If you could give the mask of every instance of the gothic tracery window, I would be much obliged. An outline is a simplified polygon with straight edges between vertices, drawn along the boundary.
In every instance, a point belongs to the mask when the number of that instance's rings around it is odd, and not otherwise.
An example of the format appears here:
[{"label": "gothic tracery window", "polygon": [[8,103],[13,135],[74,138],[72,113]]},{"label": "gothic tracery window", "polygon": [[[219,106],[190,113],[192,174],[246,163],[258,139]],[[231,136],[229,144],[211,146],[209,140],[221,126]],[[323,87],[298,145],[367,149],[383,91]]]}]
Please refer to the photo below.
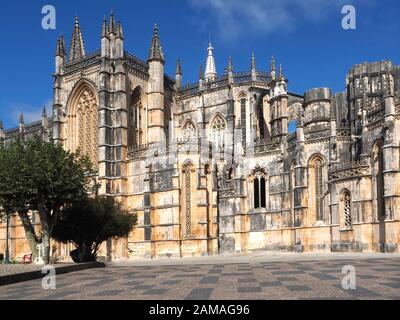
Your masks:
[{"label": "gothic tracery window", "polygon": [[184,196],[184,201],[185,229],[184,227],[185,232],[184,233],[185,237],[190,237],[192,233],[192,196],[191,192],[192,186],[192,165],[193,164],[189,163],[184,166],[183,170],[183,174]]},{"label": "gothic tracery window", "polygon": [[261,171],[257,171],[254,175],[253,181],[254,203],[254,209],[265,208],[266,208],[266,195],[267,197],[266,188],[266,176],[265,172]]},{"label": "gothic tracery window", "polygon": [[312,181],[313,185],[312,187],[314,192],[313,196],[315,203],[315,207],[316,217],[317,221],[323,221],[323,210],[324,188],[324,184],[323,180],[324,178],[324,174],[325,164],[322,158],[316,157],[313,161],[311,166],[312,170],[313,177]]},{"label": "gothic tracery window", "polygon": [[374,182],[374,192],[377,206],[375,218],[379,221],[383,222],[386,218],[390,219],[394,218],[392,216],[386,217],[385,203],[384,196],[384,187],[385,183],[384,178],[384,162],[383,149],[382,151],[383,144],[382,140],[378,140],[373,147],[372,154],[372,158]]},{"label": "gothic tracery window", "polygon": [[217,115],[212,123],[211,128],[211,139],[215,150],[217,151],[221,151],[224,149],[225,143],[225,137],[226,123],[224,119],[223,119],[221,115]]},{"label": "gothic tracery window", "polygon": [[143,118],[144,110],[142,101],[141,96],[140,88],[136,88],[132,94],[131,103],[129,107],[129,111],[128,115],[129,117],[128,126],[128,144],[131,146],[139,146],[143,144]]},{"label": "gothic tracery window", "polygon": [[352,201],[350,192],[349,191],[345,191],[343,194],[342,198],[343,206],[343,219],[345,228],[349,228],[348,229],[352,227],[352,220],[351,205]]},{"label": "gothic tracery window", "polygon": [[242,143],[245,144],[246,142],[246,98],[244,97],[243,96],[240,100],[241,106],[240,110],[241,110],[241,119],[242,137]]},{"label": "gothic tracery window", "polygon": [[[97,165],[98,129],[97,121],[98,115],[98,106],[97,99],[93,91],[88,88],[84,88],[80,94],[77,102],[75,112],[76,119],[75,124],[71,124],[71,127],[76,126],[78,138],[75,147],[80,149],[83,154],[88,156],[94,165]],[[70,139],[74,139],[71,136]]]}]

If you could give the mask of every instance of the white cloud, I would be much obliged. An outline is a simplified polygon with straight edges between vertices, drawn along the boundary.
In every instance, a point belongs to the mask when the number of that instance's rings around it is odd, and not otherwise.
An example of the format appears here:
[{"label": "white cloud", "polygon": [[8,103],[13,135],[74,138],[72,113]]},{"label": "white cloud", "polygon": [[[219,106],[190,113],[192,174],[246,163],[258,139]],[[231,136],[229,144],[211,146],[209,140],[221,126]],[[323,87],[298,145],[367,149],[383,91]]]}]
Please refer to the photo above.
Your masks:
[{"label": "white cloud", "polygon": [[304,19],[312,21],[319,21],[335,9],[340,17],[341,8],[344,4],[357,2],[361,0],[348,1],[344,0],[188,0],[194,9],[203,16],[197,17],[194,20],[202,31],[206,31],[207,26],[210,30],[214,30],[221,39],[230,40],[239,36],[244,36],[250,32],[261,32],[265,34],[270,34],[274,32],[287,32],[293,30]]},{"label": "white cloud", "polygon": [[46,106],[48,116],[51,116],[52,112],[51,113],[52,105],[52,101],[53,100],[49,99],[40,106],[34,106],[29,104],[21,103],[10,103],[6,109],[9,110],[11,119],[16,125],[19,121],[20,113],[23,113],[25,124],[36,121],[41,120],[42,113],[43,109],[43,106]]}]

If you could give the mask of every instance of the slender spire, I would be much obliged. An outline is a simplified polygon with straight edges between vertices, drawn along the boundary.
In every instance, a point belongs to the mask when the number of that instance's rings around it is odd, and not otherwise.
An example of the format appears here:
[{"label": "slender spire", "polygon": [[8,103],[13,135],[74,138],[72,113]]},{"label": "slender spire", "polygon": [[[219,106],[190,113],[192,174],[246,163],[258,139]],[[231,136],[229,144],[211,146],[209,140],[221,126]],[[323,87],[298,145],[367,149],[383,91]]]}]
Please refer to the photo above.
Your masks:
[{"label": "slender spire", "polygon": [[253,81],[253,82],[257,80],[256,63],[254,51],[252,52],[251,65],[251,81]]},{"label": "slender spire", "polygon": [[66,47],[64,35],[62,34],[60,38],[61,45],[61,49],[63,56],[66,56]]},{"label": "slender spire", "polygon": [[275,58],[276,57],[272,56],[270,64],[270,75],[272,80],[275,80],[276,78],[276,67]]},{"label": "slender spire", "polygon": [[115,26],[115,19],[113,11],[111,11],[110,19],[109,28],[109,32],[113,33],[117,33],[114,31],[116,31]]},{"label": "slender spire", "polygon": [[176,74],[182,75],[182,68],[180,59],[178,57],[176,64]]},{"label": "slender spire", "polygon": [[251,70],[256,70],[256,65],[255,54],[253,50],[252,54],[251,65]]},{"label": "slender spire", "polygon": [[204,78],[204,72],[203,67],[204,66],[200,65],[199,76],[199,80],[203,80]]},{"label": "slender spire", "polygon": [[122,25],[120,21],[118,21],[117,30],[117,37],[123,39],[124,39],[124,32],[122,30]]},{"label": "slender spire", "polygon": [[56,56],[61,56],[61,40],[59,37],[57,40],[56,52]]},{"label": "slender spire", "polygon": [[182,68],[180,59],[178,58],[176,62],[175,82],[175,85],[177,89],[180,89],[182,86]]},{"label": "slender spire", "polygon": [[102,37],[107,37],[108,35],[107,19],[108,18],[104,17],[102,28]]},{"label": "slender spire", "polygon": [[226,72],[233,72],[233,66],[232,57],[230,56],[228,60],[228,65],[226,70],[228,71]]},{"label": "slender spire", "polygon": [[85,56],[85,52],[82,34],[80,29],[78,17],[76,15],[75,19],[74,28],[71,39],[69,61],[73,62],[82,58]]},{"label": "slender spire", "polygon": [[57,40],[56,55],[57,56],[59,56],[64,57],[66,53],[65,48],[65,43],[64,36],[61,35]]},{"label": "slender spire", "polygon": [[199,91],[202,91],[204,88],[204,72],[203,67],[204,66],[200,65],[199,74],[199,82],[198,80],[199,87]]},{"label": "slender spire", "polygon": [[22,112],[20,113],[19,122],[20,124],[24,124],[24,116]]},{"label": "slender spire", "polygon": [[228,60],[228,67],[227,65],[226,71],[228,75],[228,81],[229,83],[233,83],[234,82],[233,75],[233,66],[232,57],[230,56]]},{"label": "slender spire", "polygon": [[282,79],[280,80],[284,79],[283,70],[282,64],[280,62],[279,71],[279,79]]},{"label": "slender spire", "polygon": [[213,49],[212,45],[210,41],[208,48],[207,47],[208,53],[208,55],[206,65],[206,70],[205,77],[207,81],[211,81],[216,79],[217,75],[215,60],[213,54],[214,47]]},{"label": "slender spire", "polygon": [[3,125],[3,121],[1,119],[0,122],[0,130],[3,130],[4,129]]},{"label": "slender spire", "polygon": [[271,72],[276,71],[276,67],[275,58],[276,57],[272,56],[270,64],[270,70]]},{"label": "slender spire", "polygon": [[162,62],[164,62],[164,56],[159,36],[157,24],[154,24],[152,41],[151,42],[151,48],[150,46],[148,61],[154,60],[158,60]]},{"label": "slender spire", "polygon": [[44,104],[42,111],[42,118],[47,118],[47,112],[46,107]]}]

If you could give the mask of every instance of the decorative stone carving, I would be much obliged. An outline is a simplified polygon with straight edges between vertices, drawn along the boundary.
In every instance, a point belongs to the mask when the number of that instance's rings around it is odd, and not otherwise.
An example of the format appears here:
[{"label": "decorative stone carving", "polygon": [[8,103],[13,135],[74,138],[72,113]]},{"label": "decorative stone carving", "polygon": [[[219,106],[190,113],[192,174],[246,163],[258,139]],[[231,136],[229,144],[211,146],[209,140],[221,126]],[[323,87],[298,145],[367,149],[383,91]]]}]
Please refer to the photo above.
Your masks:
[{"label": "decorative stone carving", "polygon": [[98,102],[95,93],[88,87],[85,84],[81,89],[79,95],[75,101],[74,105],[70,106],[69,120],[68,122],[70,134],[77,136],[77,140],[70,137],[70,146],[71,150],[75,150],[79,148],[83,155],[87,155],[95,166],[97,166],[98,150],[97,151],[98,141]]},{"label": "decorative stone carving", "polygon": [[329,179],[332,181],[351,179],[358,179],[366,175],[370,175],[370,167],[368,163],[364,160],[362,161],[358,161],[345,163],[341,163],[332,165],[329,169]]},{"label": "decorative stone carving", "polygon": [[194,124],[190,121],[188,121],[185,125],[182,131],[181,137],[183,141],[189,141],[197,138],[197,130]]},{"label": "decorative stone carving", "polygon": [[349,192],[345,192],[343,202],[345,203],[343,204],[344,210],[344,221],[345,225],[347,228],[351,228],[352,224],[351,209],[351,196]]},{"label": "decorative stone carving", "polygon": [[152,191],[155,192],[166,190],[172,188],[172,171],[168,170],[169,171],[164,171],[153,173],[151,179]]}]

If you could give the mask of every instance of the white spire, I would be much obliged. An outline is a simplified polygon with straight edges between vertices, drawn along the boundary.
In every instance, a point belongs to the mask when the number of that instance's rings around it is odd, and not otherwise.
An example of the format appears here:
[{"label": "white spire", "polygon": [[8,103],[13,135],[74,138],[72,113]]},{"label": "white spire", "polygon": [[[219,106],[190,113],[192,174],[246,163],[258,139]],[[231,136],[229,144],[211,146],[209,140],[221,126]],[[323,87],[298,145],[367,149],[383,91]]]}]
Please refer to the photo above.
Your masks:
[{"label": "white spire", "polygon": [[214,49],[212,46],[211,42],[210,42],[207,51],[208,49],[208,55],[206,65],[206,70],[205,77],[206,81],[212,81],[216,79],[217,75],[215,60],[213,55],[213,51]]}]

